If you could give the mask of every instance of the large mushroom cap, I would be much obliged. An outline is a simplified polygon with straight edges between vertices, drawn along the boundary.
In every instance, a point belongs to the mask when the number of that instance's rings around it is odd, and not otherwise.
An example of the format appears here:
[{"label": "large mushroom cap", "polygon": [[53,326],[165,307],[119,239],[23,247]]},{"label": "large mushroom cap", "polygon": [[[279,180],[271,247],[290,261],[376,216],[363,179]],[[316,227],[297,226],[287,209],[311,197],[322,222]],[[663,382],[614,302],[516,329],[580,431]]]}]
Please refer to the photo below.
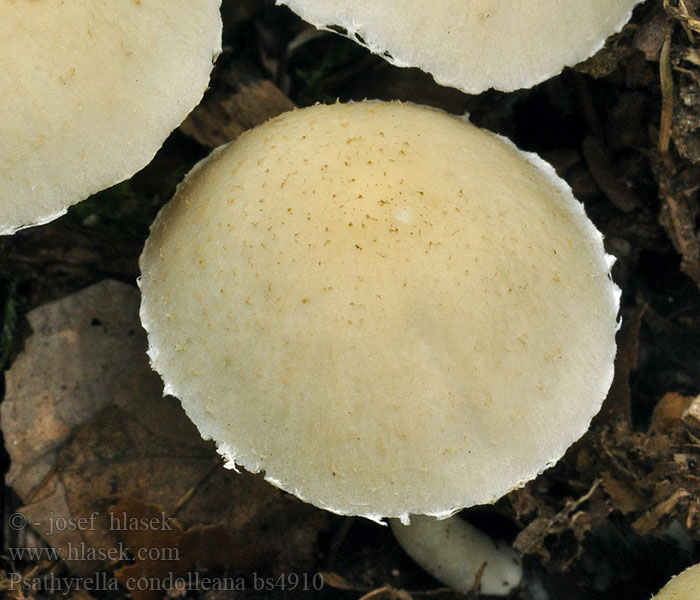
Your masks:
[{"label": "large mushroom cap", "polygon": [[652,600],[697,600],[700,596],[700,564],[690,567],[678,575],[672,578],[659,592]]},{"label": "large mushroom cap", "polygon": [[442,0],[435,2],[418,0],[277,0],[319,28],[343,28],[349,36],[396,65],[418,67],[432,74],[437,82],[471,93],[478,93],[492,87],[506,92],[532,86],[557,74],[566,66],[571,66],[589,57],[602,47],[606,38],[621,28],[629,20],[633,7],[641,0]]},{"label": "large mushroom cap", "polygon": [[214,57],[220,51],[221,23],[219,12],[220,0],[128,0],[117,2],[103,0],[41,1],[2,2],[0,9],[0,211],[0,234],[9,234],[21,228],[50,221],[64,213],[69,206],[98,191],[127,178],[149,162],[169,134],[198,102],[208,83]]},{"label": "large mushroom cap", "polygon": [[141,258],[142,321],[149,334],[151,362],[205,437],[214,438],[223,456],[251,471],[264,470],[268,480],[310,502],[336,512],[376,518],[421,513],[443,516],[461,507],[492,501],[552,465],[587,428],[612,380],[619,291],[609,278],[611,259],[605,254],[601,237],[567,187],[547,164],[500,138],[444,113],[412,105],[375,102],[314,107],[284,114],[213,153],[190,173],[174,198],[159,214]]}]

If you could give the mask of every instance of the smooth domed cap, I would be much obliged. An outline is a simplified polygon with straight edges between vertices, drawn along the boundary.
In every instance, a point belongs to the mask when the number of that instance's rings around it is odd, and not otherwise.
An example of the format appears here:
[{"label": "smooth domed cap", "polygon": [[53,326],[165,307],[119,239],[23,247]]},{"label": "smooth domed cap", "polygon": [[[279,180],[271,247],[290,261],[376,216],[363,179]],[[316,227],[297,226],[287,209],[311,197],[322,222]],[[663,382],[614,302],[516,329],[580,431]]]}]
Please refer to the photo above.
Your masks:
[{"label": "smooth domed cap", "polygon": [[24,227],[45,223],[65,213],[68,206],[131,176],[149,162],[172,130],[177,127],[199,101],[207,87],[214,57],[220,52],[221,34],[220,0],[132,0],[108,3],[101,0],[73,0],[69,2],[3,1],[0,16],[0,133],[0,234],[9,234]]},{"label": "smooth domed cap", "polygon": [[629,20],[633,8],[640,0],[479,0],[442,0],[435,2],[419,0],[277,0],[317,27],[336,30],[340,26],[350,37],[398,66],[417,67],[432,74],[438,83],[454,87],[469,93],[479,93],[490,88],[507,91],[533,86],[557,74],[566,66],[571,66],[589,57],[602,47],[607,37],[616,32]]},{"label": "smooth domed cap", "polygon": [[284,114],[214,152],[191,172],[155,222],[141,259],[142,321],[148,333],[152,363],[205,437],[215,439],[223,456],[251,471],[264,470],[269,481],[318,506],[343,514],[405,518],[408,512],[445,516],[458,508],[493,501],[554,463],[588,427],[612,380],[619,291],[609,277],[611,258],[605,254],[601,237],[567,187],[546,163],[496,136],[439,111],[406,104],[373,102],[313,107]]},{"label": "smooth domed cap", "polygon": [[678,575],[673,577],[659,592],[652,600],[697,600],[700,596],[700,563],[687,569]]}]

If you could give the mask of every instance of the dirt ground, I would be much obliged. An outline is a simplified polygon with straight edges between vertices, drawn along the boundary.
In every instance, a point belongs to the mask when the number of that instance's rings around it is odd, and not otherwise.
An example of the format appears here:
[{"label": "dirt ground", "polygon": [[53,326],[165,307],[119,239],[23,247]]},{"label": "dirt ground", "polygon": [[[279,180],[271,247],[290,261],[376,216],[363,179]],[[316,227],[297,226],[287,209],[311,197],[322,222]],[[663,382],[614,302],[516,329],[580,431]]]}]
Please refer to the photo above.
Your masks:
[{"label": "dirt ground", "polygon": [[[700,0],[650,0],[636,8],[633,20],[594,57],[531,90],[470,96],[438,85],[419,70],[396,68],[339,35],[315,30],[270,0],[223,0],[224,47],[203,102],[169,138],[152,163],[134,177],[75,206],[62,219],[0,239],[0,363],[6,371],[0,398],[5,392],[2,508],[3,551],[0,557],[0,594],[13,599],[68,597],[83,600],[124,597],[127,577],[175,577],[171,590],[131,590],[135,600],[170,598],[288,598],[447,599],[465,596],[445,590],[402,552],[387,529],[369,521],[332,516],[278,492],[256,477],[224,472],[211,445],[202,441],[175,402],[161,398],[158,378],[149,370],[138,320],[137,261],[152,220],[189,168],[213,148],[292,106],[370,98],[404,100],[439,107],[513,140],[521,149],[537,152],[557,169],[603,234],[607,251],[617,257],[612,276],[623,292],[615,380],[603,408],[589,431],[553,469],[493,505],[464,511],[463,516],[524,554],[525,582],[510,597],[525,600],[646,600],[672,576],[700,559],[700,286]],[[145,532],[119,531],[104,524],[118,516],[139,519],[171,519],[172,529]],[[17,555],[16,548],[83,548],[80,560],[62,560],[47,552]],[[191,577],[228,581],[233,591],[206,590]],[[161,556],[137,558],[138,548],[161,548]],[[153,427],[166,412],[172,419],[166,433]],[[128,546],[127,555],[96,552]],[[45,581],[31,590],[21,583]],[[178,558],[163,558],[169,548]],[[77,345],[65,350],[68,337]]]}]

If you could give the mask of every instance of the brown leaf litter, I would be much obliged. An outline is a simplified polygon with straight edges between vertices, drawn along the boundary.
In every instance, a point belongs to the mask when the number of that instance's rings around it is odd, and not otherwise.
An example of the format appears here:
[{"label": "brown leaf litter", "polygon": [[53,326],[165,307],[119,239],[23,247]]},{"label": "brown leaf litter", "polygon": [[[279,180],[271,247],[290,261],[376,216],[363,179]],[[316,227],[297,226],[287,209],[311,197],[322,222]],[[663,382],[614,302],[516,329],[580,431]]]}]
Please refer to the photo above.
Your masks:
[{"label": "brown leaf litter", "polygon": [[[327,514],[274,488],[258,476],[225,470],[211,443],[203,441],[174,398],[163,397],[161,383],[147,362],[145,335],[138,321],[139,293],[134,287],[106,280],[76,294],[33,310],[27,317],[34,332],[7,375],[7,396],[1,407],[2,427],[12,464],[6,479],[25,503],[19,510],[48,546],[59,549],[70,572],[84,576],[103,570],[114,571],[118,581],[136,573],[179,572],[216,565],[243,571],[258,569],[264,572],[303,571],[314,563],[317,535],[327,524]],[[114,525],[114,511],[136,518],[153,515],[153,511],[177,524],[171,532],[149,527],[124,532]],[[157,560],[159,552],[176,552],[178,560]],[[142,548],[151,549],[153,553],[138,561]]]}]

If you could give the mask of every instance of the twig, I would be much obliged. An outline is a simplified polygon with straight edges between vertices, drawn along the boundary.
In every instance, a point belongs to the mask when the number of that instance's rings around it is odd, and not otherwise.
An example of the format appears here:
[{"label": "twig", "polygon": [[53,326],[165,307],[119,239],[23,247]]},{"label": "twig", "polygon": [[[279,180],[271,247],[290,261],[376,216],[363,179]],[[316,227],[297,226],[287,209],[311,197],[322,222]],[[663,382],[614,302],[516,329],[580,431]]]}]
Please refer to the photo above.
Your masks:
[{"label": "twig", "polygon": [[668,153],[671,136],[673,101],[673,79],[670,56],[671,46],[671,35],[669,31],[661,49],[659,65],[662,102],[660,122],[659,142],[658,143],[659,150],[664,156]]}]

